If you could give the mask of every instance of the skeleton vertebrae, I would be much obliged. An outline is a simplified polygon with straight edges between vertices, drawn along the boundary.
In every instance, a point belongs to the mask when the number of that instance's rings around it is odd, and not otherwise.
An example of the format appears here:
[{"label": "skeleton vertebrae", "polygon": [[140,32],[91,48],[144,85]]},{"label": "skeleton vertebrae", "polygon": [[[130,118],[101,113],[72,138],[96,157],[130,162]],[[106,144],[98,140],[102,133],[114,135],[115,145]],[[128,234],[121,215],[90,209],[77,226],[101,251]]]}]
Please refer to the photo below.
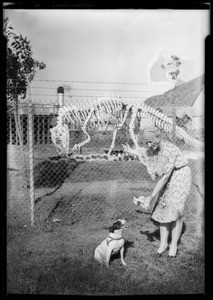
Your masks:
[{"label": "skeleton vertebrae", "polygon": [[[173,128],[173,120],[167,116],[152,107],[140,102],[136,105],[124,103],[120,98],[109,97],[94,98],[94,102],[91,108],[78,108],[75,106],[64,106],[59,109],[56,126],[50,130],[53,143],[56,146],[58,154],[62,156],[68,156],[69,150],[69,142],[70,140],[68,124],[71,123],[75,124],[77,121],[87,138],[79,144],[75,144],[71,150],[78,150],[91,140],[90,136],[87,130],[89,127],[95,130],[100,130],[107,131],[110,124],[113,128],[113,136],[111,145],[107,155],[109,157],[114,146],[117,132],[125,123],[127,116],[131,108],[131,120],[129,124],[129,131],[132,139],[136,147],[138,146],[134,131],[135,126],[134,124],[136,116],[142,120],[146,119],[163,131],[167,133],[171,133]],[[203,147],[203,143],[189,135],[184,129],[176,125],[176,134],[178,138],[183,139],[186,143],[198,148]]]},{"label": "skeleton vertebrae", "polygon": [[[152,107],[149,106],[144,103],[134,109],[141,110],[141,118],[144,118],[151,121],[156,126],[160,129],[167,133],[171,133],[173,128],[173,120],[167,116]],[[194,146],[198,148],[203,147],[203,143],[189,135],[184,129],[176,125],[176,134],[178,138],[183,139],[186,143]]]}]

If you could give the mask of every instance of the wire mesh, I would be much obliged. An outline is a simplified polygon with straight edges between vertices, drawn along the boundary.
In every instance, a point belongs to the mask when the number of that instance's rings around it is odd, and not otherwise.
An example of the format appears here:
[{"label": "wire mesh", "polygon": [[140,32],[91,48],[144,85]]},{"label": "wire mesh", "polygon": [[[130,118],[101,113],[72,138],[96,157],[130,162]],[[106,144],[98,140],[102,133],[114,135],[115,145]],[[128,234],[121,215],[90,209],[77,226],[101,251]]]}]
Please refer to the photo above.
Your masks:
[{"label": "wire mesh", "polygon": [[[23,143],[23,147],[21,148],[15,125],[13,105],[11,105],[7,115],[8,171],[8,224],[24,225],[29,224],[33,213],[35,224],[60,224],[65,226],[86,225],[91,226],[97,223],[107,223],[116,218],[123,217],[131,219],[136,216],[137,211],[144,213],[140,208],[136,209],[132,197],[146,196],[150,194],[154,187],[155,183],[147,172],[146,168],[139,160],[137,156],[124,154],[121,146],[127,142],[132,148],[134,144],[129,128],[132,120],[133,108],[136,107],[136,116],[133,123],[135,135],[147,125],[156,124],[156,118],[146,118],[137,106],[145,100],[127,99],[120,97],[100,96],[89,99],[72,98],[71,105],[66,104],[61,109],[57,103],[49,104],[39,104],[33,101],[32,112],[32,122],[29,122],[29,108],[27,104],[20,105],[20,115]],[[196,148],[193,144],[189,145],[185,140],[172,131],[168,132],[162,128],[163,138],[176,144],[184,153],[188,159],[192,171],[193,179],[189,203],[196,203],[197,207],[194,207],[198,215],[202,213],[204,193],[204,158],[203,151]],[[181,128],[197,141],[204,141],[203,117],[194,119],[185,113],[182,117],[176,116],[175,128]],[[29,196],[30,168],[33,164],[33,192],[33,207]],[[172,113],[168,114],[162,107],[158,106],[157,111],[162,113],[172,120]],[[59,129],[59,133],[55,133],[55,140],[51,130],[55,128]],[[29,134],[32,134],[32,143],[29,149]],[[97,101],[100,105],[91,110]],[[66,130],[61,134],[60,127]],[[108,104],[99,109],[104,102]],[[60,111],[65,112],[61,118]],[[74,146],[81,144],[80,148]],[[108,156],[110,147],[112,151]]]}]

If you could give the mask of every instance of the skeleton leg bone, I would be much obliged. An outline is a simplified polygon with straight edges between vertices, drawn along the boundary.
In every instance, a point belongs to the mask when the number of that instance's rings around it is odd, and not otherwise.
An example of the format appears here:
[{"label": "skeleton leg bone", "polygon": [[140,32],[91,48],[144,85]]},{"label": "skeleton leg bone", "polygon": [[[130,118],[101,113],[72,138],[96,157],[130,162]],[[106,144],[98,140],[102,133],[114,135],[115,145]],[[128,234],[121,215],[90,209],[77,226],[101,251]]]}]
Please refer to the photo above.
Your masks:
[{"label": "skeleton leg bone", "polygon": [[131,106],[130,105],[126,105],[128,106],[125,109],[125,113],[123,119],[121,123],[117,125],[113,132],[113,136],[112,143],[109,150],[107,154],[108,156],[109,157],[111,153],[113,148],[114,148],[116,136],[117,135],[117,131],[122,128],[122,127],[126,120],[129,110]]},{"label": "skeleton leg bone", "polygon": [[138,109],[133,107],[132,108],[132,113],[131,120],[129,124],[129,129],[130,135],[133,141],[136,148],[138,147],[138,144],[134,134],[134,127],[135,129],[134,123],[137,113]]},{"label": "skeleton leg bone", "polygon": [[[137,115],[138,109],[133,107],[132,109],[132,113],[131,120],[129,124],[129,129],[130,135],[134,143],[136,150],[139,146],[137,140],[134,133],[135,124],[134,126],[135,119]],[[147,165],[147,164],[145,159],[146,158],[141,155],[139,159],[141,163],[143,163],[146,167]]]},{"label": "skeleton leg bone", "polygon": [[94,107],[93,107],[87,117],[84,124],[81,128],[84,133],[87,137],[86,140],[85,140],[80,143],[74,145],[72,149],[73,150],[79,150],[87,143],[91,140],[90,136],[86,130],[86,127],[95,109]]},{"label": "skeleton leg bone", "polygon": [[51,134],[51,138],[53,143],[57,150],[57,152],[60,156],[64,156],[66,157],[68,156],[69,148],[69,129],[67,125],[65,124],[64,124],[60,126],[58,125],[57,124],[54,128],[50,129]]}]

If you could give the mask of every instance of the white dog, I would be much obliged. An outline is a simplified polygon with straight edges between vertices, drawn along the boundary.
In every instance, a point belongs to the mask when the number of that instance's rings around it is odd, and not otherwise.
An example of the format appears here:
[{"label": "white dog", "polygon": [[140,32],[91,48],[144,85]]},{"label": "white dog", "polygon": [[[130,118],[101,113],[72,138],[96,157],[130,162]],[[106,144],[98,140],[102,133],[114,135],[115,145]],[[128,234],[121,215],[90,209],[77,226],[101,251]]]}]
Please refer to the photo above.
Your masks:
[{"label": "white dog", "polygon": [[100,262],[106,261],[105,262],[107,267],[109,267],[109,263],[110,261],[111,255],[120,251],[120,255],[122,264],[126,267],[126,263],[124,260],[124,239],[122,236],[122,228],[126,222],[124,219],[117,219],[110,228],[109,231],[109,235],[101,244],[96,247],[94,254],[94,258]]}]

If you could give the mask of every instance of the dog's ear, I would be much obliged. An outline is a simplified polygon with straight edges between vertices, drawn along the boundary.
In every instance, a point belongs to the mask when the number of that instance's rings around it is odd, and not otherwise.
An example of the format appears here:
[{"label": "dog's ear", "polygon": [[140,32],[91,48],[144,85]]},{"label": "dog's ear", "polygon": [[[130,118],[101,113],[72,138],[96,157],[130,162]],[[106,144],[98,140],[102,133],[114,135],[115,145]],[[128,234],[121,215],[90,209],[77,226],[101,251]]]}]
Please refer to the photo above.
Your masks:
[{"label": "dog's ear", "polygon": [[109,232],[114,233],[114,231],[116,228],[115,223],[109,228]]},{"label": "dog's ear", "polygon": [[116,230],[118,226],[117,222],[118,221],[114,222],[112,226],[109,228],[109,232],[114,233],[114,230]]},{"label": "dog's ear", "polygon": [[113,223],[113,225],[109,228],[109,232],[115,233],[113,232],[116,230],[117,230],[121,229],[122,225],[121,221],[119,220],[117,220],[117,221]]},{"label": "dog's ear", "polygon": [[109,228],[109,232],[114,233],[114,226],[112,226]]}]

